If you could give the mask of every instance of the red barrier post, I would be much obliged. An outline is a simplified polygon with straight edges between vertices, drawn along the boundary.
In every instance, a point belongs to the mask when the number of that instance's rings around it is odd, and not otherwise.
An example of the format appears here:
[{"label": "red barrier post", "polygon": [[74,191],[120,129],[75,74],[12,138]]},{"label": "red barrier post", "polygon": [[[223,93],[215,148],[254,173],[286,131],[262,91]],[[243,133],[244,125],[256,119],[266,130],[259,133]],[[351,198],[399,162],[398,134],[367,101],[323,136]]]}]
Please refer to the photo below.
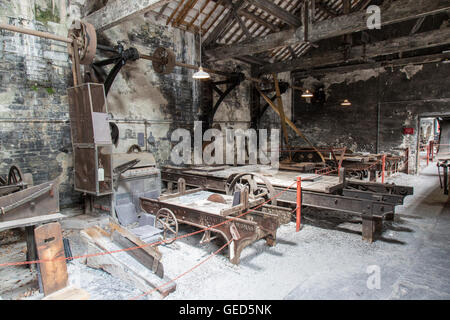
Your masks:
[{"label": "red barrier post", "polygon": [[435,161],[434,160],[434,141],[430,141],[430,145],[431,157],[431,162]]},{"label": "red barrier post", "polygon": [[385,177],[385,169],[386,159],[386,155],[383,155],[382,160],[382,182],[384,185]]},{"label": "red barrier post", "polygon": [[301,221],[301,205],[302,201],[301,196],[301,177],[297,177],[297,200],[296,219],[296,232],[298,232],[300,231]]}]

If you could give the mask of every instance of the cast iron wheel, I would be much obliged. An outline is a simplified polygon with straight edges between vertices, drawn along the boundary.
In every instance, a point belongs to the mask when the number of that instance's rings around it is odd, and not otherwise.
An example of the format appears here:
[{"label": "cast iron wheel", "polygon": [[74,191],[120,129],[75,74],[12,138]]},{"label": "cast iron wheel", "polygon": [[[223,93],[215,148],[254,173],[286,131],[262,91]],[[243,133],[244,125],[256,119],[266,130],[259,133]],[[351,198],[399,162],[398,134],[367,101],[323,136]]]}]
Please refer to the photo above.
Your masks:
[{"label": "cast iron wheel", "polygon": [[8,176],[8,183],[9,185],[16,184],[20,182],[22,182],[22,173],[18,166],[12,165],[10,168]]},{"label": "cast iron wheel", "polygon": [[176,240],[178,233],[178,223],[176,217],[173,212],[169,209],[165,208],[162,208],[157,211],[156,218],[155,227],[163,229],[163,238],[164,242],[168,244],[172,243]]},{"label": "cast iron wheel", "polygon": [[[242,174],[233,175],[228,178],[226,184],[226,195],[233,195],[235,191],[241,190],[246,187],[250,188],[249,189],[249,197],[253,199],[259,198],[263,198],[267,200],[272,199],[271,201],[272,205],[276,205],[277,201],[275,198],[275,190],[269,180],[263,176],[253,173],[240,173]],[[256,176],[257,177],[262,180],[265,186],[263,187],[258,186],[255,180]]]}]

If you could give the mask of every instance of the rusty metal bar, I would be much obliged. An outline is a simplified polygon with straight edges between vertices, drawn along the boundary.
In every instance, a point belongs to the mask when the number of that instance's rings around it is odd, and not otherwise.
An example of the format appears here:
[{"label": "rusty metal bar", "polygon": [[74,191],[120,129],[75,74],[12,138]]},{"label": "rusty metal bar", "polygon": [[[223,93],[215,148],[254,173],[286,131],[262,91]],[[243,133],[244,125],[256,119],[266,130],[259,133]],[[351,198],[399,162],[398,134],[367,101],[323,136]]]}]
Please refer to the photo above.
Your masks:
[{"label": "rusty metal bar", "polygon": [[71,44],[74,41],[70,38],[56,35],[31,29],[24,28],[11,25],[3,23],[0,23],[0,29],[8,30],[9,31],[21,33],[39,37],[53,40],[67,43]]},{"label": "rusty metal bar", "polygon": [[[45,32],[14,26],[4,23],[0,23],[0,29],[21,33],[62,42],[70,44],[74,43],[73,39],[71,38],[60,36]],[[202,68],[207,72],[223,76],[230,77],[232,73],[206,68]],[[176,62],[175,65],[181,67],[196,70],[198,69],[198,66],[193,65],[180,62]],[[246,79],[257,83],[270,83],[270,81],[264,81],[266,80],[250,77],[246,77]],[[149,55],[139,54],[142,59],[153,61],[162,62]],[[303,91],[303,88],[296,86],[290,85],[291,89],[299,90]]]}]

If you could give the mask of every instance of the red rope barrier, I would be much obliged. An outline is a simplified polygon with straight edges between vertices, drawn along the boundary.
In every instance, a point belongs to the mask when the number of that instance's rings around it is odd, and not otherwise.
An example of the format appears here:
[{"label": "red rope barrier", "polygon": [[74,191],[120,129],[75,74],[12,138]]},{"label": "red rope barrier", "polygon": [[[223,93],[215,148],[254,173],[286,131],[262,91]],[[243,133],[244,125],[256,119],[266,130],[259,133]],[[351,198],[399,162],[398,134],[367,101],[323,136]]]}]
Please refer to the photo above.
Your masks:
[{"label": "red rope barrier", "polygon": [[286,192],[296,184],[296,181],[289,186],[278,193],[278,194],[259,205],[235,217],[231,217],[228,219],[218,224],[184,235],[173,238],[169,240],[162,240],[155,242],[139,246],[111,251],[107,251],[93,254],[89,254],[77,256],[69,257],[65,257],[50,259],[44,259],[31,261],[15,262],[4,263],[0,264],[0,267],[22,265],[42,263],[64,260],[72,260],[92,257],[129,251],[138,249],[159,244],[170,242],[180,239],[195,235],[212,229],[227,223],[243,216],[258,209],[269,202],[277,198],[282,194]]},{"label": "red rope barrier", "polygon": [[167,282],[160,286],[135,297],[134,297],[129,300],[135,300],[139,298],[143,297],[163,288],[164,287],[170,284],[191,272],[220,252],[226,247],[234,240],[232,239],[231,239],[224,245],[205,259],[188,270],[179,275],[173,279]]}]

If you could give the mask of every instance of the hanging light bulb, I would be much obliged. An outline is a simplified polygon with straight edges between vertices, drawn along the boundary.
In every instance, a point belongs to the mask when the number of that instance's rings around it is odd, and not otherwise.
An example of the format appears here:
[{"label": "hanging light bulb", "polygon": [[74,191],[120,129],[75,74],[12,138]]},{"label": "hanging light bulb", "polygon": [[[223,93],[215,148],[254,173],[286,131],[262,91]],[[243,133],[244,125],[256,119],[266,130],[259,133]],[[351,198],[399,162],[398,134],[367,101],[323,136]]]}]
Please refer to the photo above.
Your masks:
[{"label": "hanging light bulb", "polygon": [[[200,66],[198,71],[193,75],[193,79],[198,79],[196,80],[203,79],[210,79],[210,75],[202,69],[202,31],[201,22],[200,24]],[[200,16],[200,8],[198,11],[198,15]]]},{"label": "hanging light bulb", "polygon": [[341,106],[350,106],[353,104],[347,99],[345,99],[341,104]]},{"label": "hanging light bulb", "polygon": [[301,96],[303,98],[312,98],[314,96],[313,93],[308,90],[307,90],[303,92]]},{"label": "hanging light bulb", "polygon": [[200,70],[195,73],[194,72],[193,78],[196,79],[209,79],[210,77],[210,75],[206,72],[204,71],[202,67],[201,67],[198,69]]}]

